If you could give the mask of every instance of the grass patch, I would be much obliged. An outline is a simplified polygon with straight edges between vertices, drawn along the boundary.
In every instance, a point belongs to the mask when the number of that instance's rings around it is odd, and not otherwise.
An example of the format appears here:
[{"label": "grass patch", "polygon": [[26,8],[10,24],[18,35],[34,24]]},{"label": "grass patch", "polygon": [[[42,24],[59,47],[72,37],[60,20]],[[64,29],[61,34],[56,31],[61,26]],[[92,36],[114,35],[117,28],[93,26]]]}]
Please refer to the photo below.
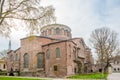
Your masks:
[{"label": "grass patch", "polygon": [[0,80],[46,80],[48,79],[43,79],[31,78],[26,78],[14,77],[5,77],[7,76],[3,77],[5,76],[0,76]]},{"label": "grass patch", "polygon": [[98,73],[94,73],[92,74],[84,74],[76,75],[68,77],[68,78],[75,79],[107,79],[108,74],[106,73],[107,74]]}]

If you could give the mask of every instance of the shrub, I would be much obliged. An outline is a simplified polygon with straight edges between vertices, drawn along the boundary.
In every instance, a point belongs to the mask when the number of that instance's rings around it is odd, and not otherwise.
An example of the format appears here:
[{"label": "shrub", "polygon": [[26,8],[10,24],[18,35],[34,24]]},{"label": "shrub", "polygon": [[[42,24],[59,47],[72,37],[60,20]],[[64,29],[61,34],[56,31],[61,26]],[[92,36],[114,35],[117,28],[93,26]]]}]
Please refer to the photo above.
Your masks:
[{"label": "shrub", "polygon": [[7,72],[6,71],[2,71],[1,70],[0,75],[7,75]]}]

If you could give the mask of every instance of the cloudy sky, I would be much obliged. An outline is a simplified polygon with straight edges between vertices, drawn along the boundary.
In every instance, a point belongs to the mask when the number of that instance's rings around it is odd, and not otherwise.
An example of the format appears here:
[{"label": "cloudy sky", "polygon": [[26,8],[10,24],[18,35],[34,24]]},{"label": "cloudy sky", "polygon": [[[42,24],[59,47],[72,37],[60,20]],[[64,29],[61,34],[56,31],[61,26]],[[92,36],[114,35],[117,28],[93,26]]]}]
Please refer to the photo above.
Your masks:
[{"label": "cloudy sky", "polygon": [[[119,29],[120,31],[120,0],[42,0],[41,3],[41,5],[45,6],[52,5],[55,9],[55,14],[57,18],[57,23],[58,23],[62,24],[67,25],[72,29],[72,33],[73,37],[83,37],[87,45],[89,45],[89,37],[91,33],[94,29],[107,26],[108,27],[120,34]],[[22,38],[26,36],[27,35],[23,32],[21,31],[24,29],[20,29],[17,31],[13,30],[12,35],[11,33],[12,48],[13,50],[18,48],[20,45],[20,38]],[[8,49],[8,39],[7,39],[0,37],[0,51],[4,49]]]}]

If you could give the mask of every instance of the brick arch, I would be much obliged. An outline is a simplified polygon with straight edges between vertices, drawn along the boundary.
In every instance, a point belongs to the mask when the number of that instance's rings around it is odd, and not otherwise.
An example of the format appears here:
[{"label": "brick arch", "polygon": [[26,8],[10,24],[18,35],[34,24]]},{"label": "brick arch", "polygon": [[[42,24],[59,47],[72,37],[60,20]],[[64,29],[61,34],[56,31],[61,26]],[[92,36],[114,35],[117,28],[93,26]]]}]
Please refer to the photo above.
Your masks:
[{"label": "brick arch", "polygon": [[61,35],[61,30],[58,26],[56,29],[56,35]]},{"label": "brick arch", "polygon": [[69,30],[64,30],[64,35],[67,36],[67,31]]},{"label": "brick arch", "polygon": [[28,68],[29,66],[29,54],[27,53],[25,53],[23,57],[24,61],[24,68]]},{"label": "brick arch", "polygon": [[52,28],[48,29],[48,35],[51,35],[52,33],[52,29],[50,29]]},{"label": "brick arch", "polygon": [[81,62],[79,62],[77,63],[78,73],[82,73],[82,66],[83,66]]},{"label": "brick arch", "polygon": [[82,60],[78,59],[80,60],[74,61],[76,63],[75,66],[76,64],[75,69],[76,69],[75,73],[83,73],[84,64]]},{"label": "brick arch", "polygon": [[[42,52],[40,52],[36,54],[37,67],[38,68],[44,68],[44,56]],[[42,64],[41,62],[42,60]],[[40,59],[41,58],[43,59]]]}]

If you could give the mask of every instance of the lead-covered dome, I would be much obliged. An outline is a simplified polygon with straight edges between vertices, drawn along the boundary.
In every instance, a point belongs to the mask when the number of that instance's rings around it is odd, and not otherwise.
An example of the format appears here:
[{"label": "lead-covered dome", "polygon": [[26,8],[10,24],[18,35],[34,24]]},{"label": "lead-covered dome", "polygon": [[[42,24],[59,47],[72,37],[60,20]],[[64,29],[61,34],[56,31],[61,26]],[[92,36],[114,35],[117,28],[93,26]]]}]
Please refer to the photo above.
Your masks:
[{"label": "lead-covered dome", "polygon": [[52,37],[50,38],[61,39],[70,39],[71,37],[71,30],[68,26],[61,24],[50,24],[52,25],[48,25],[41,28],[41,36]]}]

